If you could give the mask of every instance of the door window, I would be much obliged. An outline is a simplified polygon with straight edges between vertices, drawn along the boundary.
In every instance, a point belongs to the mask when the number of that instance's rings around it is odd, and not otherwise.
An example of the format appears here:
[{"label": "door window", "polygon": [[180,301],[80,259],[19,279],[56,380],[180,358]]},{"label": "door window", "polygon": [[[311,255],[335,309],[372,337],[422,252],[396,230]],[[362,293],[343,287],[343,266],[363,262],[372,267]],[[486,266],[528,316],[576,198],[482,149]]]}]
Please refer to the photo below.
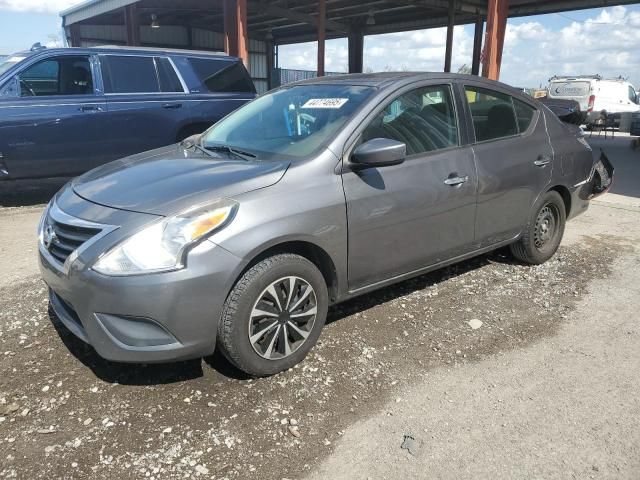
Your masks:
[{"label": "door window", "polygon": [[535,111],[535,109],[526,103],[515,98],[513,98],[513,102],[515,109],[519,131],[521,133],[526,131],[529,127],[533,118]]},{"label": "door window", "polygon": [[168,58],[162,57],[157,57],[155,58],[160,86],[161,92],[182,92],[184,91],[176,72]]},{"label": "door window", "polygon": [[628,92],[629,98],[632,103],[638,103],[638,100],[636,92],[632,86],[628,86]]},{"label": "door window", "polygon": [[104,84],[105,93],[156,93],[160,91],[160,86],[153,57],[108,55],[101,57],[100,61]]},{"label": "door window", "polygon": [[498,92],[477,87],[465,86],[466,97],[469,104],[473,120],[475,135],[477,141],[483,141],[507,137],[515,135],[519,132],[511,96]]},{"label": "door window", "polygon": [[20,95],[24,97],[35,96],[68,95],[88,95],[94,93],[92,74],[88,56],[61,56],[40,61],[29,67],[18,75],[18,79],[20,87]]},{"label": "door window", "polygon": [[362,133],[361,141],[365,142],[374,138],[387,138],[406,143],[407,155],[413,155],[446,148],[458,145],[458,131],[455,110],[451,88],[445,85],[437,85],[418,88],[402,95],[394,100],[372,120]]}]

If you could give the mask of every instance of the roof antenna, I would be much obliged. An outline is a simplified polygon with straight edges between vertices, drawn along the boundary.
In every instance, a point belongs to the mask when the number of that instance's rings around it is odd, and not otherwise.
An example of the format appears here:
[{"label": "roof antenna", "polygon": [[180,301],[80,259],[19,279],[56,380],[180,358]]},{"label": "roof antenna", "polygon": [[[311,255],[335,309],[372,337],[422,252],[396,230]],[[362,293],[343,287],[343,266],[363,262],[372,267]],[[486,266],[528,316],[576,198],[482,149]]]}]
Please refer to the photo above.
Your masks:
[{"label": "roof antenna", "polygon": [[40,42],[36,42],[31,46],[30,51],[35,51],[46,48],[45,46],[42,46]]}]

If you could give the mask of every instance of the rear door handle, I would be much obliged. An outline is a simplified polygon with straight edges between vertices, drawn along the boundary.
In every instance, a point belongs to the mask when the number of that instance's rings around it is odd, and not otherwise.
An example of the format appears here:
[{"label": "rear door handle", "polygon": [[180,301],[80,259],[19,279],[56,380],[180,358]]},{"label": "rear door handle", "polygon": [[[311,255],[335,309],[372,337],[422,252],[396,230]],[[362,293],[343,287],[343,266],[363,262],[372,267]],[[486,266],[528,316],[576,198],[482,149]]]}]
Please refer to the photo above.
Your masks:
[{"label": "rear door handle", "polygon": [[543,167],[550,163],[552,158],[548,155],[540,155],[537,160],[534,161],[534,165],[538,166],[539,167]]},{"label": "rear door handle", "polygon": [[162,105],[162,108],[167,109],[178,109],[182,107],[182,104],[178,103],[168,103]]},{"label": "rear door handle", "polygon": [[453,174],[443,181],[445,184],[451,186],[455,186],[460,185],[467,182],[470,178],[467,176],[460,176]]}]

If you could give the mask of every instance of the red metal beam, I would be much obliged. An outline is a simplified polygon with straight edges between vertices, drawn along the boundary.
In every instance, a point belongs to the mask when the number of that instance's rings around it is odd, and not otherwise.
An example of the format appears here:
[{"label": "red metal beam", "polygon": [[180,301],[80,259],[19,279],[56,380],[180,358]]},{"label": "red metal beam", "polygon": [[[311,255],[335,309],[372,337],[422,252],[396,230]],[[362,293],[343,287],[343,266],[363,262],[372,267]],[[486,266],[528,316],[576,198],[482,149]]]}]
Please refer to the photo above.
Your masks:
[{"label": "red metal beam", "polygon": [[483,76],[495,80],[499,79],[503,47],[509,8],[509,0],[489,0],[488,4],[485,45],[483,71]]},{"label": "red metal beam", "polygon": [[317,76],[325,76],[325,42],[326,32],[325,28],[326,16],[326,5],[325,0],[318,0],[318,37],[317,60]]},{"label": "red metal beam", "polygon": [[230,55],[238,57],[242,59],[248,70],[249,66],[248,49],[247,12],[247,4],[246,0],[224,0],[223,6],[224,10],[224,18],[225,42],[224,40],[225,52]]}]

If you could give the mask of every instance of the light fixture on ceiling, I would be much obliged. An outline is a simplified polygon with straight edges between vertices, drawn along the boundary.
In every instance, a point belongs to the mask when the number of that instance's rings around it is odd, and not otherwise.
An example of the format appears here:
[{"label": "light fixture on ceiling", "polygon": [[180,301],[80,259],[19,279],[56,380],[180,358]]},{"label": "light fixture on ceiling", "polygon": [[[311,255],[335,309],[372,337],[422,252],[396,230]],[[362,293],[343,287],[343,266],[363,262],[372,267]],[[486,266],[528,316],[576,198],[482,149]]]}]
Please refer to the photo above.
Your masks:
[{"label": "light fixture on ceiling", "polygon": [[375,22],[374,11],[372,10],[373,9],[369,10],[368,15],[366,22],[366,25],[375,25],[376,21]]},{"label": "light fixture on ceiling", "polygon": [[268,41],[272,41],[274,38],[271,28],[269,28],[266,33],[265,38]]},{"label": "light fixture on ceiling", "polygon": [[151,14],[151,22],[150,27],[155,29],[160,28],[160,25],[157,19],[157,15],[155,14]]}]

